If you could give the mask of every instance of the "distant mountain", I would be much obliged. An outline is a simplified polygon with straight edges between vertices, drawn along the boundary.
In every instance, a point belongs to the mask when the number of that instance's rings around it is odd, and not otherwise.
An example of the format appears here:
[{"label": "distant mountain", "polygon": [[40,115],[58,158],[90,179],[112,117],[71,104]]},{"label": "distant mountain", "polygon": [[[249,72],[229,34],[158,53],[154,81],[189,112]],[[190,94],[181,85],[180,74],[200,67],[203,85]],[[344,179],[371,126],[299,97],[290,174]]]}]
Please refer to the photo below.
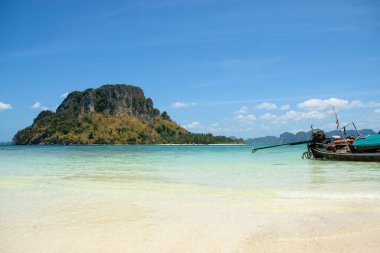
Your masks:
[{"label": "distant mountain", "polygon": [[18,132],[13,139],[13,143],[22,145],[29,144],[164,144],[168,143],[189,144],[241,143],[243,143],[243,139],[233,139],[222,136],[214,136],[210,134],[196,134],[188,131],[173,121],[165,111],[161,113],[158,109],[154,108],[152,99],[145,98],[142,88],[130,85],[119,84],[117,85],[105,85],[95,89],[88,89],[82,92],[76,91],[70,93],[57,109],[55,113],[50,111],[42,111],[34,120],[33,124]]},{"label": "distant mountain", "polygon": [[265,137],[251,138],[244,140],[245,144],[272,144],[279,143],[280,139],[279,137],[271,136],[267,136]]},{"label": "distant mountain", "polygon": [[[301,131],[295,134],[288,132],[283,133],[279,136],[281,137],[270,136],[255,138],[250,138],[245,140],[245,144],[255,145],[264,144],[283,144],[293,142],[305,141],[311,139],[311,131],[307,132]],[[376,134],[375,130],[369,129],[364,129],[360,130],[360,132],[365,135],[372,134]],[[331,137],[335,135],[340,135],[340,132],[337,130],[333,130],[335,131],[326,132],[326,137]],[[354,130],[349,130],[346,132],[346,136],[353,135],[357,135],[356,131]]]},{"label": "distant mountain", "polygon": [[13,143],[11,142],[0,142],[0,146],[3,145],[10,145]]}]

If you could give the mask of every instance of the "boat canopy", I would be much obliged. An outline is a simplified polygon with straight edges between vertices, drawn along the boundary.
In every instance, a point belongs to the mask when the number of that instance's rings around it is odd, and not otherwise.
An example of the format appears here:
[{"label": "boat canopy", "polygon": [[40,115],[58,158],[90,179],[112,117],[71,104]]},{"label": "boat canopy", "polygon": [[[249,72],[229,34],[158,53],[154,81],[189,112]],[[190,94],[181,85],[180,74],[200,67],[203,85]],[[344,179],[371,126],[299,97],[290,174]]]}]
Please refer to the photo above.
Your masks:
[{"label": "boat canopy", "polygon": [[358,147],[373,147],[380,146],[380,134],[376,134],[374,135],[370,135],[364,138],[359,138],[354,141],[353,146]]}]

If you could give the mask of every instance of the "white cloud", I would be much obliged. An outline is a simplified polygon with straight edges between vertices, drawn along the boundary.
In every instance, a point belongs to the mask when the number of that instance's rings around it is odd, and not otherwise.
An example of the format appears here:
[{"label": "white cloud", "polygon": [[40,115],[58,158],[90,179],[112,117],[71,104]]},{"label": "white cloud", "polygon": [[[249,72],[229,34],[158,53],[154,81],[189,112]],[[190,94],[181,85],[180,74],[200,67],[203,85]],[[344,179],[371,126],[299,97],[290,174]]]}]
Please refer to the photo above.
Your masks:
[{"label": "white cloud", "polygon": [[348,107],[349,105],[349,101],[347,100],[340,99],[334,98],[331,98],[323,100],[321,99],[310,99],[300,103],[298,105],[299,108],[310,110],[318,110],[318,111],[327,109],[333,107]]},{"label": "white cloud", "polygon": [[323,119],[326,117],[326,113],[318,111],[299,112],[291,110],[291,111],[286,112],[283,116],[279,117],[283,120],[295,120],[295,121],[307,119]]},{"label": "white cloud", "polygon": [[274,110],[278,108],[278,106],[277,105],[273,103],[264,102],[260,104],[256,107],[259,109]]},{"label": "white cloud", "polygon": [[265,114],[260,116],[259,119],[264,120],[275,120],[277,117],[278,116],[268,113]]},{"label": "white cloud", "polygon": [[333,107],[345,109],[343,108],[367,108],[380,107],[380,103],[378,102],[373,101],[369,102],[364,102],[360,100],[354,100],[350,102],[350,101],[342,99],[334,98],[330,98],[325,100],[319,99],[310,99],[305,101],[298,104],[298,107],[303,109],[310,110],[315,110],[320,111],[328,109],[330,109]]},{"label": "white cloud", "polygon": [[248,112],[248,107],[246,106],[242,106],[239,110],[234,113],[239,115],[242,114],[247,114]]},{"label": "white cloud", "polygon": [[41,107],[41,103],[39,102],[37,102],[33,104],[31,108],[35,109],[39,109]]},{"label": "white cloud", "polygon": [[326,118],[328,112],[312,111],[302,112],[291,110],[284,113],[285,114],[279,116],[269,113],[264,114],[259,117],[260,120],[267,121],[272,121],[272,123],[282,123],[280,124],[286,123],[289,121],[297,121],[311,119],[315,119],[320,120]]},{"label": "white cloud", "polygon": [[45,106],[41,106],[43,105],[39,102],[34,103],[31,107],[33,109],[50,110],[49,109],[49,108]]},{"label": "white cloud", "polygon": [[249,114],[245,115],[241,114],[239,116],[238,114],[235,118],[240,121],[242,122],[251,123],[256,120],[256,118],[253,114]]},{"label": "white cloud", "polygon": [[357,108],[366,107],[366,105],[360,100],[353,100],[350,104],[349,106],[352,108]]},{"label": "white cloud", "polygon": [[375,110],[375,113],[380,113],[380,108],[379,108]]},{"label": "white cloud", "polygon": [[256,107],[259,109],[272,110],[280,109],[278,110],[289,110],[290,106],[290,105],[286,104],[288,105],[283,105],[281,106],[274,103],[264,102],[260,104]]},{"label": "white cloud", "polygon": [[180,108],[194,106],[198,104],[194,102],[176,102],[172,104],[171,107],[176,108]]},{"label": "white cloud", "polygon": [[249,108],[247,106],[243,106],[237,111],[233,113],[237,115],[236,116],[235,119],[242,123],[247,123],[249,124],[256,120],[256,118],[253,114],[249,114]]},{"label": "white cloud", "polygon": [[378,102],[373,101],[366,103],[360,100],[353,100],[349,105],[350,108],[367,108],[380,107],[380,103]]},{"label": "white cloud", "polygon": [[2,102],[0,102],[0,110],[8,110],[12,109],[12,108],[11,104],[7,104]]},{"label": "white cloud", "polygon": [[62,98],[66,98],[68,96],[69,92],[66,92],[61,95]]},{"label": "white cloud", "polygon": [[290,109],[290,105],[283,105],[278,109],[283,110],[289,110]]},{"label": "white cloud", "polygon": [[184,128],[189,129],[197,129],[201,128],[201,123],[197,121],[194,121],[189,124],[185,125],[184,124]]},{"label": "white cloud", "polygon": [[368,105],[366,106],[371,107],[380,107],[380,103],[378,102],[372,101],[366,104]]},{"label": "white cloud", "polygon": [[308,120],[312,119],[319,120],[326,118],[328,112],[312,111],[302,112],[290,110],[285,113],[284,114],[279,116],[268,113],[264,114],[259,117],[260,120],[266,121],[270,121],[275,124],[285,124],[289,122],[290,121],[295,121]]}]

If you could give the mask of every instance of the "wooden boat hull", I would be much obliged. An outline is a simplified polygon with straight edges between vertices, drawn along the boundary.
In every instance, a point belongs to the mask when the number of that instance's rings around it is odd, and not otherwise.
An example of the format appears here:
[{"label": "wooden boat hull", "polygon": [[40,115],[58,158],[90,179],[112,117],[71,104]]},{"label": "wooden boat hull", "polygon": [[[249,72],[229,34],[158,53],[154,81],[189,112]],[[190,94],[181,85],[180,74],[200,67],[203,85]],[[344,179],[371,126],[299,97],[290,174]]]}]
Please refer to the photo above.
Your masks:
[{"label": "wooden boat hull", "polygon": [[380,162],[380,153],[343,153],[333,152],[315,147],[309,147],[309,148],[313,154],[314,158],[335,160],[354,161],[367,161]]}]

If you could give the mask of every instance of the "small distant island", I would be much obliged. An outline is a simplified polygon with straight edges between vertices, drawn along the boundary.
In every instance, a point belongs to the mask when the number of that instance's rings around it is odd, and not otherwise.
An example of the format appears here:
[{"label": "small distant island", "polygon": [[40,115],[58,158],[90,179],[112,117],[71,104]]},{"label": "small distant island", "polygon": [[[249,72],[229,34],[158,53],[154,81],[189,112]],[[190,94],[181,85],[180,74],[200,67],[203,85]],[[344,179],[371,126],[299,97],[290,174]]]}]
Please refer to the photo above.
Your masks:
[{"label": "small distant island", "polygon": [[[312,132],[310,131],[306,132],[304,131],[300,131],[294,134],[289,132],[285,132],[283,133],[278,137],[274,136],[270,136],[254,138],[250,138],[245,140],[245,144],[253,145],[268,144],[284,144],[294,142],[306,141],[311,139]],[[369,135],[376,134],[375,130],[369,129],[363,129],[359,131],[364,135]],[[326,137],[331,137],[335,135],[340,135],[340,133],[337,129],[332,131],[326,132]],[[348,130],[346,133],[347,136],[353,135],[357,135],[357,132],[354,130]]]},{"label": "small distant island", "polygon": [[158,109],[154,108],[152,99],[146,98],[142,89],[134,85],[117,84],[113,85],[104,85],[99,88],[70,92],[55,112],[47,110],[41,112],[34,120],[33,124],[17,132],[13,139],[13,144],[20,145],[43,144],[47,145],[52,144],[62,145],[79,144],[242,144],[244,140],[208,134],[191,133],[173,121],[165,111],[161,113]]}]

